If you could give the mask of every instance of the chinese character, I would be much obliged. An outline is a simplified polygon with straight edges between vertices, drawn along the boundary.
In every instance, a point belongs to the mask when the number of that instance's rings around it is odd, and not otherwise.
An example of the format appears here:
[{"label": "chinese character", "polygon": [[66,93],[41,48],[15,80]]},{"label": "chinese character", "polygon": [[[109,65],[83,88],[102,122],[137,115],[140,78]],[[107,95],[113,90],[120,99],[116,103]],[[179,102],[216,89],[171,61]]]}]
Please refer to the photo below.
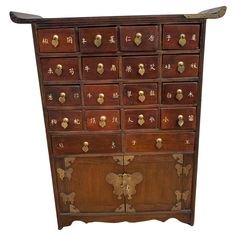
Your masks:
[{"label": "chinese character", "polygon": [[196,41],[196,34],[193,34],[191,40]]},{"label": "chinese character", "polygon": [[130,97],[132,96],[132,91],[127,91],[127,96]]},{"label": "chinese character", "polygon": [[111,43],[115,43],[115,39],[114,41],[115,36],[111,35],[113,36],[110,36],[109,42]]},{"label": "chinese character", "polygon": [[157,70],[155,68],[155,64],[150,64],[150,70]]},{"label": "chinese character", "polygon": [[130,36],[126,36],[125,41],[127,42],[131,41],[131,37]]},{"label": "chinese character", "polygon": [[53,74],[54,73],[52,69],[53,68],[49,68],[48,70],[48,74]]},{"label": "chinese character", "polygon": [[43,38],[42,40],[42,44],[48,44],[49,43],[47,38]]},{"label": "chinese character", "polygon": [[167,64],[163,67],[166,69],[171,69],[171,65],[169,64]]},{"label": "chinese character", "polygon": [[150,90],[150,96],[155,96],[155,91],[154,90]]},{"label": "chinese character", "polygon": [[89,66],[86,65],[84,68],[84,70],[88,72],[90,70]]},{"label": "chinese character", "polygon": [[116,92],[114,93],[113,94],[113,98],[119,98],[119,94]]},{"label": "chinese character", "polygon": [[93,96],[92,95],[91,93],[88,93],[87,96],[89,99]]},{"label": "chinese character", "polygon": [[192,98],[193,97],[195,96],[193,94],[191,90],[188,95],[188,97]]},{"label": "chinese character", "polygon": [[112,123],[118,123],[118,118],[116,117],[112,117]]},{"label": "chinese character", "polygon": [[66,38],[66,40],[68,44],[72,44],[73,43],[73,39],[72,36],[70,36]]},{"label": "chinese character", "polygon": [[116,66],[112,64],[111,69],[110,67],[110,71],[116,71]]},{"label": "chinese character", "polygon": [[149,119],[152,124],[155,120],[155,119],[152,115]]},{"label": "chinese character", "polygon": [[167,36],[166,34],[167,41],[170,41],[171,37],[171,35],[169,33]]},{"label": "chinese character", "polygon": [[69,68],[69,74],[74,75],[75,71],[74,73],[74,68]]},{"label": "chinese character", "polygon": [[166,96],[169,100],[172,96],[172,94],[168,92]]},{"label": "chinese character", "polygon": [[149,35],[151,36],[147,39],[152,42],[153,42],[155,38],[154,35]]},{"label": "chinese character", "polygon": [[88,43],[87,42],[85,38],[82,38],[82,44]]},{"label": "chinese character", "polygon": [[132,67],[129,65],[128,67],[127,65],[125,71],[129,73],[132,72]]},{"label": "chinese character", "polygon": [[90,117],[90,123],[92,124],[96,124],[96,120],[93,116],[91,119]]},{"label": "chinese character", "polygon": [[194,116],[193,115],[189,115],[188,118],[188,120],[192,122],[194,120]]},{"label": "chinese character", "polygon": [[128,117],[128,123],[133,123],[134,121],[130,119],[132,118]]}]

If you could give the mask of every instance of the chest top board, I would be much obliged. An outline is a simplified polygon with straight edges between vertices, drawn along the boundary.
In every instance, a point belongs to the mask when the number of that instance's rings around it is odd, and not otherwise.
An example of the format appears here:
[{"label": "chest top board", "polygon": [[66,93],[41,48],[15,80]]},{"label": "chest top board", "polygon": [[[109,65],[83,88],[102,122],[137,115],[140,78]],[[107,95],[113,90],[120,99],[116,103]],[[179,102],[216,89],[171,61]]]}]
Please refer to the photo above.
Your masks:
[{"label": "chest top board", "polygon": [[194,216],[197,169],[201,96],[206,18],[221,18],[226,13],[226,7],[220,7],[195,14],[171,15],[59,18],[43,18],[39,16],[14,12],[10,12],[11,20],[17,23],[30,23],[32,27],[36,58],[51,168],[58,224],[59,229],[70,224],[77,219],[86,222],[96,221],[113,222],[128,221],[133,222],[154,219],[164,221],[170,218],[175,218],[183,222],[193,225]]}]

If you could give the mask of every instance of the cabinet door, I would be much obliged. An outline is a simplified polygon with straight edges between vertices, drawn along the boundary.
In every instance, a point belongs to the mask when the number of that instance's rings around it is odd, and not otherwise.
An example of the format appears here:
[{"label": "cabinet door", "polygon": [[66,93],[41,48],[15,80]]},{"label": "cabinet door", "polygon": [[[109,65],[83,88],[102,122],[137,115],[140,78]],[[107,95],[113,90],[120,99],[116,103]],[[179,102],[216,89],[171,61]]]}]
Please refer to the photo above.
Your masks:
[{"label": "cabinet door", "polygon": [[[190,208],[191,190],[192,168],[192,155],[172,154],[165,155],[145,156],[135,156],[133,160],[129,165],[125,166],[125,171],[130,177],[127,189],[127,192],[131,191],[131,194],[126,195],[126,211],[146,212],[155,211],[173,211]],[[135,186],[135,176],[141,175],[141,181]]]},{"label": "cabinet door", "polygon": [[56,166],[58,190],[60,210],[63,213],[74,213],[115,212],[117,208],[124,203],[124,197],[123,195],[118,199],[117,195],[113,194],[113,189],[111,185],[106,182],[106,175],[111,172],[117,174],[123,173],[123,166],[117,164],[113,157],[108,157],[100,156],[98,157],[88,157],[64,158],[56,160]]}]

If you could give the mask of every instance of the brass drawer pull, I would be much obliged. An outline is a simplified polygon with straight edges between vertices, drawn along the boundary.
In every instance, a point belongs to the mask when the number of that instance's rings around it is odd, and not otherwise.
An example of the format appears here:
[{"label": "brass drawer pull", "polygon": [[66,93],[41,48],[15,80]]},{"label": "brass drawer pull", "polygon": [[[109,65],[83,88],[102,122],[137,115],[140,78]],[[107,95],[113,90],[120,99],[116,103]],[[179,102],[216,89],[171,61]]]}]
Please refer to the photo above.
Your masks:
[{"label": "brass drawer pull", "polygon": [[69,119],[67,117],[63,118],[63,119],[61,123],[61,127],[65,129],[67,128],[69,123]]},{"label": "brass drawer pull", "polygon": [[161,138],[157,138],[156,141],[156,148],[159,149],[161,148],[163,144],[163,140]]},{"label": "brass drawer pull", "polygon": [[179,61],[178,64],[178,71],[181,75],[185,70],[185,66],[183,61]]},{"label": "brass drawer pull", "polygon": [[138,116],[138,124],[141,126],[145,123],[144,116],[145,115],[141,114]]},{"label": "brass drawer pull", "polygon": [[58,99],[61,104],[65,103],[66,99],[66,94],[63,92],[61,92],[59,98],[60,99]]},{"label": "brass drawer pull", "polygon": [[138,46],[142,43],[142,34],[140,33],[136,33],[136,35],[134,39],[134,43]]},{"label": "brass drawer pull", "polygon": [[140,63],[138,66],[139,70],[138,68],[138,72],[142,77],[144,75],[145,71],[144,64]]},{"label": "brass drawer pull", "polygon": [[103,104],[104,103],[104,99],[105,95],[103,93],[99,93],[97,100],[97,101],[99,104]]},{"label": "brass drawer pull", "polygon": [[185,34],[181,33],[183,34],[180,34],[178,44],[179,42],[179,44],[182,48],[186,43],[186,38]]},{"label": "brass drawer pull", "polygon": [[181,115],[178,115],[178,124],[181,128],[184,124],[184,119],[183,115],[179,114]]},{"label": "brass drawer pull", "polygon": [[102,116],[100,117],[99,126],[103,128],[106,126],[106,118],[107,120],[106,116]]},{"label": "brass drawer pull", "polygon": [[57,64],[55,70],[54,70],[56,75],[59,76],[61,76],[62,72],[62,65],[61,64]]},{"label": "brass drawer pull", "polygon": [[95,36],[94,43],[97,48],[101,46],[102,42],[102,35],[98,34]]},{"label": "brass drawer pull", "polygon": [[57,35],[53,35],[53,39],[52,39],[51,43],[55,48],[58,47],[59,43],[59,36]]},{"label": "brass drawer pull", "polygon": [[83,144],[82,149],[82,151],[86,153],[87,152],[89,151],[89,144],[86,140]]},{"label": "brass drawer pull", "polygon": [[100,75],[104,73],[104,65],[102,63],[98,63],[97,68],[97,73],[101,74]]},{"label": "brass drawer pull", "polygon": [[144,91],[139,91],[138,93],[139,97],[138,95],[138,99],[140,102],[144,102],[145,100],[145,96]]},{"label": "brass drawer pull", "polygon": [[182,89],[177,89],[176,94],[176,99],[179,101],[183,99],[183,93]]}]

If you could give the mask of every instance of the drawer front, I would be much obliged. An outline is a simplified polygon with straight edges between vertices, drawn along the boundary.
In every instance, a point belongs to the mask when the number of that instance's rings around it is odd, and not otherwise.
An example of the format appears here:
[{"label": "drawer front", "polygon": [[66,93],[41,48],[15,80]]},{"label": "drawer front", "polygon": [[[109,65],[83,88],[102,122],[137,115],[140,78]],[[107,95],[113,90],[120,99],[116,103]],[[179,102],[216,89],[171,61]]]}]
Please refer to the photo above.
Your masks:
[{"label": "drawer front", "polygon": [[87,53],[106,52],[116,52],[117,48],[117,28],[115,27],[109,27],[105,28],[99,27],[97,28],[80,28],[79,31],[80,51],[83,53]]},{"label": "drawer front", "polygon": [[48,121],[49,129],[52,131],[78,131],[83,129],[82,124],[82,112],[80,111],[49,111],[48,114]]},{"label": "drawer front", "polygon": [[200,25],[194,25],[190,24],[192,25],[164,25],[163,28],[163,49],[179,49],[183,50],[186,49],[190,49],[194,50],[195,49],[199,49],[199,41]]},{"label": "drawer front", "polygon": [[145,84],[141,84],[137,85],[129,84],[124,85],[123,93],[124,105],[143,105],[154,104],[158,103],[157,95],[158,91],[158,87],[157,84],[151,83],[147,83]]},{"label": "drawer front", "polygon": [[119,71],[118,62],[118,58],[116,57],[87,57],[89,58],[84,58],[82,59],[83,69],[83,79],[90,80],[96,80],[103,79],[101,80],[108,79],[118,79]]},{"label": "drawer front", "polygon": [[122,60],[122,75],[124,78],[131,79],[154,79],[159,77],[158,69],[159,67],[158,57],[154,56],[137,56],[133,57],[123,57]]},{"label": "drawer front", "polygon": [[163,77],[189,77],[198,77],[199,57],[198,55],[164,55],[163,58],[162,69],[162,73]]},{"label": "drawer front", "polygon": [[126,151],[129,152],[161,152],[165,151],[176,152],[194,151],[194,145],[195,133],[191,132],[185,133],[180,132],[182,133],[166,133],[144,134],[145,133],[135,135],[131,134],[127,134],[126,137]]},{"label": "drawer front", "polygon": [[121,51],[154,51],[158,49],[159,39],[159,27],[157,26],[121,26],[120,29],[120,43]]},{"label": "drawer front", "polygon": [[44,81],[63,81],[78,80],[79,78],[78,58],[45,58],[41,60],[41,64],[43,76]]},{"label": "drawer front", "polygon": [[66,28],[68,29],[44,29],[38,30],[38,38],[39,48],[40,52],[74,52],[76,51],[75,34],[75,30],[71,28]]},{"label": "drawer front", "polygon": [[158,122],[159,118],[158,117],[158,111],[155,109],[149,109],[131,110],[130,109],[124,111],[125,121],[125,129],[154,129],[158,127]]},{"label": "drawer front", "polygon": [[185,83],[163,83],[162,96],[162,103],[167,104],[196,104],[198,100],[198,95],[197,82],[187,82]]},{"label": "drawer front", "polygon": [[81,105],[81,98],[80,87],[78,86],[45,86],[45,102],[47,106],[77,106]]},{"label": "drawer front", "polygon": [[119,94],[119,86],[117,85],[84,85],[83,89],[84,97],[84,101],[86,106],[100,106],[115,105],[119,105],[119,99],[120,95]]},{"label": "drawer front", "polygon": [[121,136],[118,134],[101,134],[97,135],[77,135],[57,136],[53,136],[52,139],[52,146],[54,155],[77,154],[85,154],[108,153],[116,153],[121,152],[122,148],[121,147]]},{"label": "drawer front", "polygon": [[161,128],[164,129],[193,129],[193,131],[196,127],[196,108],[194,107],[190,108],[162,108],[161,111]]},{"label": "drawer front", "polygon": [[87,129],[90,130],[116,130],[120,129],[120,111],[116,110],[93,110],[91,111],[86,111],[86,119]]}]

